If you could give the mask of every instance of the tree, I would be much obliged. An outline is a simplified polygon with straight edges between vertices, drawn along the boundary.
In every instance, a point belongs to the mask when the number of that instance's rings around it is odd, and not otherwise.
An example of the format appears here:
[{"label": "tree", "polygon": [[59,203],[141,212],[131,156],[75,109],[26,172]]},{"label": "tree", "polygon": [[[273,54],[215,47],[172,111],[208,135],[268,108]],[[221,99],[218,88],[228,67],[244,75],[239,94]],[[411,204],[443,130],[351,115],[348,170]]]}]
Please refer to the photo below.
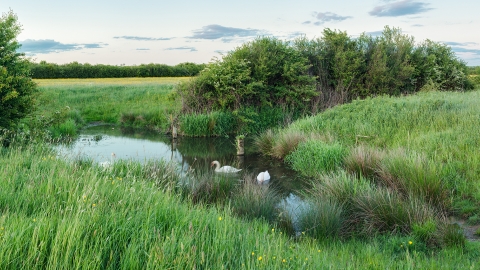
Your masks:
[{"label": "tree", "polygon": [[11,130],[15,128],[19,120],[25,117],[33,110],[34,100],[34,94],[37,92],[36,85],[30,76],[30,63],[23,53],[16,52],[21,46],[16,39],[21,31],[21,26],[18,22],[17,16],[11,11],[4,13],[0,19],[0,130]]}]

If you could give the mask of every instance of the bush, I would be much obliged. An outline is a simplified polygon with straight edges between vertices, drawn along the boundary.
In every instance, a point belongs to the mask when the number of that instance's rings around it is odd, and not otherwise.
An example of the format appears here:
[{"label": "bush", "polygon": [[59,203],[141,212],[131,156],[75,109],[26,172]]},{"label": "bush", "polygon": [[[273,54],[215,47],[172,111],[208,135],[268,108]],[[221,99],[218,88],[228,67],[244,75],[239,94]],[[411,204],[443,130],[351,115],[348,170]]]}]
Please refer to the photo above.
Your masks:
[{"label": "bush", "polygon": [[7,13],[3,13],[0,19],[0,130],[11,130],[15,129],[19,121],[33,111],[34,107],[34,96],[37,91],[35,83],[31,79],[28,59],[21,53],[15,52],[22,46],[15,40],[21,31],[21,26],[18,22],[17,16],[11,11]]},{"label": "bush", "polygon": [[303,108],[305,103],[316,95],[314,78],[308,75],[308,60],[286,42],[273,38],[264,37],[245,44],[223,57],[221,61],[217,59],[209,64],[195,79],[180,85],[177,89],[183,101],[182,111],[187,113],[222,110],[234,111],[242,108],[255,107],[259,108],[279,106],[285,108]]}]

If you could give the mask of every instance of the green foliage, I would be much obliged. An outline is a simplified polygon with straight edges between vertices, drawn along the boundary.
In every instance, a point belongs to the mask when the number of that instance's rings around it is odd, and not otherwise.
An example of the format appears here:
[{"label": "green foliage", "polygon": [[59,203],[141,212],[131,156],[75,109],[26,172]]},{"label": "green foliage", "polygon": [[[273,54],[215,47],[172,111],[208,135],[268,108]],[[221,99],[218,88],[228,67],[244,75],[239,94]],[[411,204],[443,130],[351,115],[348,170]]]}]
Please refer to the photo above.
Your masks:
[{"label": "green foliage", "polygon": [[30,77],[29,60],[21,53],[16,52],[21,46],[16,39],[21,31],[21,26],[18,22],[17,16],[11,11],[7,13],[3,13],[0,19],[0,130],[5,129],[14,129],[20,120],[33,111],[35,103],[34,96],[37,91],[36,86]]},{"label": "green foliage", "polygon": [[37,79],[79,78],[116,78],[139,77],[186,77],[195,76],[206,66],[205,64],[185,63],[181,63],[175,66],[170,66],[163,64],[142,64],[138,66],[128,66],[122,65],[118,66],[106,65],[102,64],[92,65],[87,63],[83,64],[75,62],[64,64],[47,63],[46,61],[42,61],[39,63],[30,63],[32,78]]},{"label": "green foliage", "polygon": [[66,137],[72,138],[76,136],[77,134],[78,127],[76,125],[75,121],[72,119],[67,119],[66,121],[57,125],[51,126],[49,129],[52,139]]},{"label": "green foliage", "polygon": [[304,103],[316,95],[314,91],[314,79],[307,74],[308,61],[286,42],[281,41],[274,38],[259,38],[241,46],[232,52],[228,53],[221,61],[217,59],[209,64],[195,79],[179,86],[178,91],[183,101],[183,111],[188,113],[221,110],[228,110],[232,111],[250,107],[255,107],[259,108],[277,106],[285,108],[304,108]]},{"label": "green foliage", "polygon": [[[364,34],[357,38],[351,38],[344,32],[325,29],[321,37],[311,40],[302,37],[290,42],[264,37],[244,44],[222,58],[214,60],[195,78],[178,86],[177,93],[182,101],[182,112],[191,114],[215,111],[233,111],[240,123],[238,133],[257,133],[275,125],[282,125],[303,115],[316,113],[321,110],[357,99],[383,95],[396,95],[435,90],[445,91],[449,90],[462,91],[473,89],[474,82],[467,77],[468,70],[465,63],[457,58],[451,48],[443,44],[430,41],[416,43],[413,37],[403,34],[400,29],[386,26],[381,35],[374,37]],[[273,113],[272,117],[260,117]],[[264,112],[269,109],[274,109],[269,112]]]},{"label": "green foliage", "polygon": [[430,245],[437,244],[436,241],[436,234],[438,231],[437,225],[435,221],[436,220],[426,220],[426,221],[419,223],[414,223],[412,227],[413,230],[412,233],[415,237],[417,239],[422,242]]},{"label": "green foliage", "polygon": [[471,83],[472,84],[476,86],[474,87],[480,87],[480,75],[476,74],[477,75],[471,75],[470,74],[469,79]]},{"label": "green foliage", "polygon": [[305,142],[300,143],[296,149],[285,157],[285,161],[295,170],[306,176],[314,176],[334,170],[343,164],[343,161],[346,154],[346,149],[338,143],[328,144],[322,141],[316,140],[309,140]]},{"label": "green foliage", "polygon": [[416,68],[414,72],[415,73],[414,80],[417,89],[421,89],[425,84],[431,81],[436,85],[438,89],[444,91],[448,90],[453,91],[472,90],[474,87],[472,83],[468,80],[468,70],[464,61],[458,59],[452,49],[446,45],[441,43],[437,43],[430,40],[426,40],[418,45],[412,55],[412,60]]}]

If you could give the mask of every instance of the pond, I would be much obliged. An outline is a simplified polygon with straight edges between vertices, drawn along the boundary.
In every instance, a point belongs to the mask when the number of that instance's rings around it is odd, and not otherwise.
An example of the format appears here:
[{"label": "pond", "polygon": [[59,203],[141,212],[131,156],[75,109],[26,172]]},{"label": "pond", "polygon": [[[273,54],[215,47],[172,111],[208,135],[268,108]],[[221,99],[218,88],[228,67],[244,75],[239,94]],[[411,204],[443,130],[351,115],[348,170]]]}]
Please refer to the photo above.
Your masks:
[{"label": "pond", "polygon": [[[268,170],[271,177],[269,185],[274,188],[285,197],[291,196],[303,186],[305,181],[294,171],[290,169],[281,161],[272,159],[255,153],[255,147],[252,140],[247,138],[245,142],[245,155],[237,156],[233,137],[198,138],[186,137],[180,137],[174,140],[169,136],[155,132],[144,130],[138,130],[105,125],[90,126],[83,130],[74,142],[56,146],[59,154],[66,157],[85,157],[90,158],[97,162],[101,162],[121,159],[137,161],[142,163],[151,160],[163,160],[177,164],[180,171],[184,173],[192,169],[199,171],[206,170],[214,170],[210,167],[211,161],[218,160],[223,165],[233,166],[243,170],[238,175],[239,179],[242,173],[250,173],[256,176],[261,172]],[[116,157],[111,157],[113,152]]]}]

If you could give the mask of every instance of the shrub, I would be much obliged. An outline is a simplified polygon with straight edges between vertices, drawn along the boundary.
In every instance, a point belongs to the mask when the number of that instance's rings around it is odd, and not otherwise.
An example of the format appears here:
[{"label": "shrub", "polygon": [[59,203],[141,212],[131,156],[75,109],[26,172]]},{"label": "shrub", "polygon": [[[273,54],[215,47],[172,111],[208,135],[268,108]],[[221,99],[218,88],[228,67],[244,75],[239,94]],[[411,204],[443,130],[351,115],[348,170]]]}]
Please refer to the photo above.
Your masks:
[{"label": "shrub", "polygon": [[193,80],[181,85],[177,89],[183,101],[182,111],[187,113],[220,110],[238,110],[244,107],[255,107],[259,108],[279,106],[290,108],[294,107],[303,108],[306,101],[315,96],[315,81],[313,77],[308,75],[307,71],[309,66],[307,59],[287,43],[274,38],[263,37],[244,44],[235,50],[229,53],[220,60],[216,60],[208,64],[206,68]]},{"label": "shrub", "polygon": [[4,130],[14,130],[21,119],[25,117],[33,111],[35,103],[34,96],[38,91],[35,84],[30,77],[30,73],[29,60],[21,53],[15,52],[22,46],[15,40],[21,31],[21,26],[18,22],[17,16],[11,11],[7,13],[3,13],[0,19],[0,133]]}]

